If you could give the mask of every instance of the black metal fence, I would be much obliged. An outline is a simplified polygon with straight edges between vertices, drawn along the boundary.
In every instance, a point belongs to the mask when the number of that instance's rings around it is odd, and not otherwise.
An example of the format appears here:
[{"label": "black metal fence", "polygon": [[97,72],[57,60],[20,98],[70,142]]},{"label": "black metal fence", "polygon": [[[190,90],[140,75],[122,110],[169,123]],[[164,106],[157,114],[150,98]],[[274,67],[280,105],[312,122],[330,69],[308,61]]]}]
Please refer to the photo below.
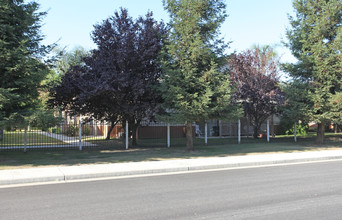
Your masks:
[{"label": "black metal fence", "polygon": [[108,145],[116,147],[122,146],[123,142],[120,137],[121,137],[122,130],[121,126],[116,126],[113,130],[109,140],[106,140],[107,136],[106,132],[110,126],[104,123],[96,124],[78,124],[72,123],[70,124],[63,124],[44,130],[40,128],[33,127],[29,127],[25,129],[11,129],[3,130],[0,134],[0,150],[24,150],[24,151],[36,149],[54,149],[77,148],[81,150],[84,148],[89,148],[102,147]]},{"label": "black metal fence", "polygon": [[[19,150],[25,151],[39,149],[63,149],[70,148],[82,150],[92,148],[119,149],[123,149],[127,148],[124,132],[125,127],[120,124],[115,126],[110,132],[110,125],[106,123],[92,123],[80,124],[74,123],[64,124],[46,129],[34,127],[28,127],[25,129],[18,129],[14,128],[0,131],[0,151]],[[148,124],[143,124],[137,129],[135,143],[133,143],[133,136],[131,133],[128,138],[128,143],[129,147],[168,147],[171,143],[173,146],[185,144],[185,129],[184,125],[178,124],[170,124],[169,129],[169,143],[168,140],[168,127],[167,123],[150,123]]]},{"label": "black metal fence", "polygon": [[[5,151],[16,150],[25,151],[39,149],[52,149],[56,150],[63,149],[77,149],[81,150],[86,149],[119,149],[153,147],[170,147],[185,146],[186,142],[186,129],[184,124],[168,123],[145,123],[140,125],[136,131],[136,135],[129,134],[127,140],[124,132],[126,125],[117,124],[110,132],[110,124],[104,123],[99,123],[92,121],[92,122],[81,124],[75,123],[61,124],[57,126],[45,129],[34,127],[28,127],[25,129],[16,129],[14,128],[0,131],[0,151]],[[237,142],[237,138],[235,134],[238,127],[233,124],[227,127],[232,130],[224,136],[226,140],[211,139],[209,143],[216,144],[221,144]],[[193,135],[195,144],[205,144],[205,133],[204,125],[199,125],[193,124]],[[215,136],[215,128],[216,124],[207,125],[207,136]],[[224,125],[220,132],[224,134]],[[232,133],[231,136],[226,135]]]}]

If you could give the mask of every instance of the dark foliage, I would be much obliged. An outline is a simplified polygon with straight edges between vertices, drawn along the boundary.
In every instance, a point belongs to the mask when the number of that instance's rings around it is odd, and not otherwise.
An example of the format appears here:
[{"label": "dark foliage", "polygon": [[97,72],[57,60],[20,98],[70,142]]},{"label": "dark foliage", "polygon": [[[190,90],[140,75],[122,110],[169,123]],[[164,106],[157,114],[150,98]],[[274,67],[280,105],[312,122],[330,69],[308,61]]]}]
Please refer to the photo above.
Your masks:
[{"label": "dark foliage", "polygon": [[95,25],[92,35],[93,41],[97,44],[97,49],[93,50],[90,56],[84,58],[85,66],[72,66],[62,79],[62,84],[54,88],[53,104],[71,112],[74,114],[83,114],[99,120],[109,120],[113,125],[122,120],[127,120],[134,125],[131,130],[135,134],[135,128],[141,121],[150,119],[158,109],[161,98],[159,94],[155,92],[155,88],[159,85],[161,70],[158,58],[163,42],[163,37],[166,31],[164,24],[156,22],[152,17],[152,12],[148,13],[145,18],[139,17],[135,22],[128,14],[126,9],[121,9],[121,12],[116,12],[114,16],[107,19],[100,24]]},{"label": "dark foliage", "polygon": [[[324,134],[326,125],[332,121],[339,124],[341,109],[336,108],[341,101],[342,93],[342,86],[341,82],[342,76],[342,64],[341,60],[342,42],[342,0],[319,1],[315,0],[293,0],[294,16],[289,16],[290,27],[287,31],[286,35],[288,41],[285,45],[290,49],[293,55],[297,58],[298,62],[284,65],[284,69],[298,82],[295,84],[304,84],[296,89],[302,88],[302,93],[307,94],[307,100],[304,114],[311,120],[318,123],[316,142],[320,144],[324,143]],[[310,87],[304,86],[310,82]],[[296,102],[296,98],[292,101]]]},{"label": "dark foliage", "polygon": [[284,95],[278,85],[277,63],[271,56],[271,51],[267,52],[261,52],[257,49],[252,51],[248,50],[243,53],[234,55],[229,59],[228,63],[230,70],[232,83],[236,90],[234,97],[236,101],[243,104],[244,111],[254,128],[254,137],[257,138],[261,124],[270,116],[278,112],[279,108],[278,107],[284,103]]},{"label": "dark foliage", "polygon": [[44,12],[36,12],[39,8],[39,4],[35,2],[26,3],[26,1],[20,0],[0,0],[0,90],[0,121],[5,120],[9,120],[15,116],[27,116],[32,109],[36,107],[39,93],[38,92],[41,81],[44,79],[48,72],[47,66],[42,62],[43,58],[50,50],[52,46],[44,46],[40,44],[43,38],[40,31],[41,25],[41,19],[47,14]]},{"label": "dark foliage", "polygon": [[224,51],[227,46],[220,37],[220,27],[227,16],[225,9],[226,5],[223,1],[211,0],[184,1],[174,0],[164,0],[164,6],[170,16],[170,30],[167,43],[165,47],[169,55],[164,64],[164,73],[162,89],[164,95],[166,108],[172,109],[171,117],[180,121],[186,122],[186,136],[187,140],[186,147],[187,151],[193,151],[192,122],[196,120],[205,120],[213,118],[229,118],[238,113],[237,108],[231,105],[231,94],[229,76],[220,70],[221,69],[220,62],[224,56]]}]

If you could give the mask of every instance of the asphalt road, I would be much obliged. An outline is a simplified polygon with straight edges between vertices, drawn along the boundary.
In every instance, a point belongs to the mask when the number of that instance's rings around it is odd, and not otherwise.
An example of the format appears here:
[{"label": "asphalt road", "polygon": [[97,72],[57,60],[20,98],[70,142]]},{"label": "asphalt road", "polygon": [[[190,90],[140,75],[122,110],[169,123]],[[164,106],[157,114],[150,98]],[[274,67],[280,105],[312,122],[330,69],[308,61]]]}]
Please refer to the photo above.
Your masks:
[{"label": "asphalt road", "polygon": [[0,219],[119,219],[342,219],[342,161],[329,162],[282,166],[214,171],[168,175],[84,182],[5,188],[0,188]]}]

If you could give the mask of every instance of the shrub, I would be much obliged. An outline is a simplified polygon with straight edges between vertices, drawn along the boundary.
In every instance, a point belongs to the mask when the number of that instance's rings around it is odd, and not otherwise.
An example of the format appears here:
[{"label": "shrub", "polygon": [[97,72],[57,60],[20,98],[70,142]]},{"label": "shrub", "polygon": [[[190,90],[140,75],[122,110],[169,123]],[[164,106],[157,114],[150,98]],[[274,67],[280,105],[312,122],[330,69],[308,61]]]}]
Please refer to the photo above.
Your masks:
[{"label": "shrub", "polygon": [[[308,125],[301,124],[297,124],[297,134],[300,135],[304,136],[307,135],[307,134],[309,127]],[[289,129],[286,131],[285,132],[286,135],[290,135],[294,134],[294,127],[290,128],[292,129]]]},{"label": "shrub", "polygon": [[63,133],[63,129],[59,127],[55,128],[57,127],[51,127],[53,128],[49,128],[49,131],[50,133],[61,134]]},{"label": "shrub", "polygon": [[82,128],[82,135],[83,135],[87,136],[90,135],[91,131],[91,129],[89,125],[84,125]]},{"label": "shrub", "polygon": [[[294,124],[285,119],[282,119],[279,126],[278,133],[279,134],[293,135],[294,133]],[[307,135],[308,131],[309,131],[309,127],[307,123],[306,122],[302,122],[297,124],[297,134],[300,135],[304,136]]]},{"label": "shrub", "polygon": [[[77,125],[67,125],[69,126],[65,129],[64,134],[68,136],[78,136],[79,134],[79,126]],[[82,135],[86,136],[90,135],[91,131],[91,129],[89,125],[86,125],[82,126]]]},{"label": "shrub", "polygon": [[74,125],[68,125],[65,130],[64,133],[65,135],[70,136],[77,136],[79,131],[78,126]]},{"label": "shrub", "polygon": [[51,110],[38,110],[31,116],[30,121],[30,125],[34,127],[38,127],[42,129],[44,131],[49,131],[49,128],[53,127],[57,125],[61,122],[62,118],[54,116],[54,112]]}]

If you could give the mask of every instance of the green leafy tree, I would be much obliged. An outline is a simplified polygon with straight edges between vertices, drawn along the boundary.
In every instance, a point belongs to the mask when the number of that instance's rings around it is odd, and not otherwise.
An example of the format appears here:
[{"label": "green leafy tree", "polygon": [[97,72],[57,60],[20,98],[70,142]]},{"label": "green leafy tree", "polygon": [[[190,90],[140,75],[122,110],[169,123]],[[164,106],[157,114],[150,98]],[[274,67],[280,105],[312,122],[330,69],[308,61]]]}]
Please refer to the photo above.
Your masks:
[{"label": "green leafy tree", "polygon": [[269,63],[267,62],[277,61],[278,64],[279,57],[277,53],[276,52],[274,47],[270,45],[262,45],[256,44],[251,47],[252,52],[253,51],[257,51],[258,53],[259,59],[263,61],[263,63]]},{"label": "green leafy tree", "polygon": [[52,51],[53,55],[49,64],[49,70],[47,74],[40,84],[39,91],[39,97],[37,100],[37,104],[36,108],[32,113],[31,117],[29,117],[29,121],[31,126],[35,126],[45,130],[58,124],[61,122],[61,119],[55,115],[60,115],[60,112],[56,113],[60,110],[60,106],[56,106],[53,111],[47,102],[51,99],[51,91],[53,88],[61,83],[61,78],[67,71],[70,67],[79,65],[80,66],[84,65],[83,58],[87,56],[88,52],[83,47],[79,46],[80,47],[76,47],[70,51],[66,51],[66,50],[59,47],[54,47]]},{"label": "green leafy tree", "polygon": [[[39,98],[41,102],[40,108],[38,112],[45,109],[49,109],[48,101],[51,97],[51,90],[56,86],[60,84],[62,78],[69,69],[74,66],[85,66],[83,59],[91,54],[84,48],[79,46],[71,50],[72,51],[67,51],[58,47],[54,47],[52,51],[53,55],[52,62],[48,73],[45,78],[41,83],[39,91]],[[51,111],[47,111],[46,114],[47,114],[51,113]],[[58,110],[58,106],[57,107]]]},{"label": "green leafy tree", "polygon": [[314,105],[313,104],[309,94],[310,90],[310,84],[302,82],[298,80],[292,80],[294,81],[287,82],[283,84],[282,88],[285,94],[285,103],[283,107],[282,108],[282,112],[283,118],[292,123],[292,124],[301,120],[307,121],[311,119],[309,117],[306,113],[310,111],[310,106]]},{"label": "green leafy tree", "polygon": [[56,48],[55,47],[54,51],[58,56],[58,57],[54,64],[54,68],[57,73],[60,77],[64,75],[72,66],[80,66],[85,65],[84,60],[83,62],[84,57],[89,56],[90,54],[91,53],[84,48],[80,46],[78,46],[69,51],[64,50],[66,49]]},{"label": "green leafy tree", "polygon": [[310,106],[313,106],[312,100],[310,98],[310,84],[299,80],[291,80],[293,81],[286,82],[282,84],[282,90],[285,95],[285,103],[281,108],[282,116],[281,123],[281,127],[285,127],[287,128],[282,130],[291,130],[286,134],[294,134],[294,125],[301,122],[300,126],[297,126],[297,133],[302,135],[306,134],[310,118],[307,113],[310,111]]},{"label": "green leafy tree", "polygon": [[192,125],[193,121],[214,118],[223,118],[231,114],[236,107],[227,107],[231,104],[230,93],[230,85],[229,76],[222,71],[220,71],[219,58],[223,56],[223,52],[226,46],[221,39],[218,38],[219,33],[219,29],[226,17],[225,5],[223,1],[211,0],[164,0],[164,6],[171,16],[169,36],[166,46],[166,50],[169,56],[164,66],[163,91],[165,102],[169,110],[177,119],[186,123],[186,136],[187,140],[186,147],[188,151],[193,151],[193,138]]},{"label": "green leafy tree", "polygon": [[328,103],[332,106],[331,113],[331,117],[332,121],[336,124],[342,124],[342,92],[339,92],[331,96],[330,103]]},{"label": "green leafy tree", "polygon": [[37,12],[39,5],[35,2],[24,3],[24,0],[0,0],[0,80],[0,121],[13,118],[24,118],[37,104],[37,98],[39,94],[38,89],[42,80],[44,79],[48,72],[47,66],[43,62],[43,57],[49,50],[51,46],[43,46],[40,44],[42,37],[40,30],[42,17],[47,13],[43,12]]},{"label": "green leafy tree", "polygon": [[342,40],[342,28],[341,24],[342,18],[342,2],[339,0],[320,1],[312,0],[296,0],[292,3],[296,13],[295,17],[289,17],[291,26],[287,31],[287,35],[288,41],[287,46],[291,49],[292,53],[299,61],[295,64],[288,64],[284,66],[286,71],[294,78],[302,82],[310,85],[307,93],[310,100],[306,113],[310,119],[318,122],[317,137],[317,143],[324,143],[324,132],[325,124],[332,119],[333,111],[332,98],[341,91],[342,64],[341,60]]},{"label": "green leafy tree", "polygon": [[53,110],[38,110],[34,112],[30,118],[30,125],[41,129],[44,131],[48,131],[48,129],[55,126],[59,124],[62,120],[60,117],[56,117]]}]

